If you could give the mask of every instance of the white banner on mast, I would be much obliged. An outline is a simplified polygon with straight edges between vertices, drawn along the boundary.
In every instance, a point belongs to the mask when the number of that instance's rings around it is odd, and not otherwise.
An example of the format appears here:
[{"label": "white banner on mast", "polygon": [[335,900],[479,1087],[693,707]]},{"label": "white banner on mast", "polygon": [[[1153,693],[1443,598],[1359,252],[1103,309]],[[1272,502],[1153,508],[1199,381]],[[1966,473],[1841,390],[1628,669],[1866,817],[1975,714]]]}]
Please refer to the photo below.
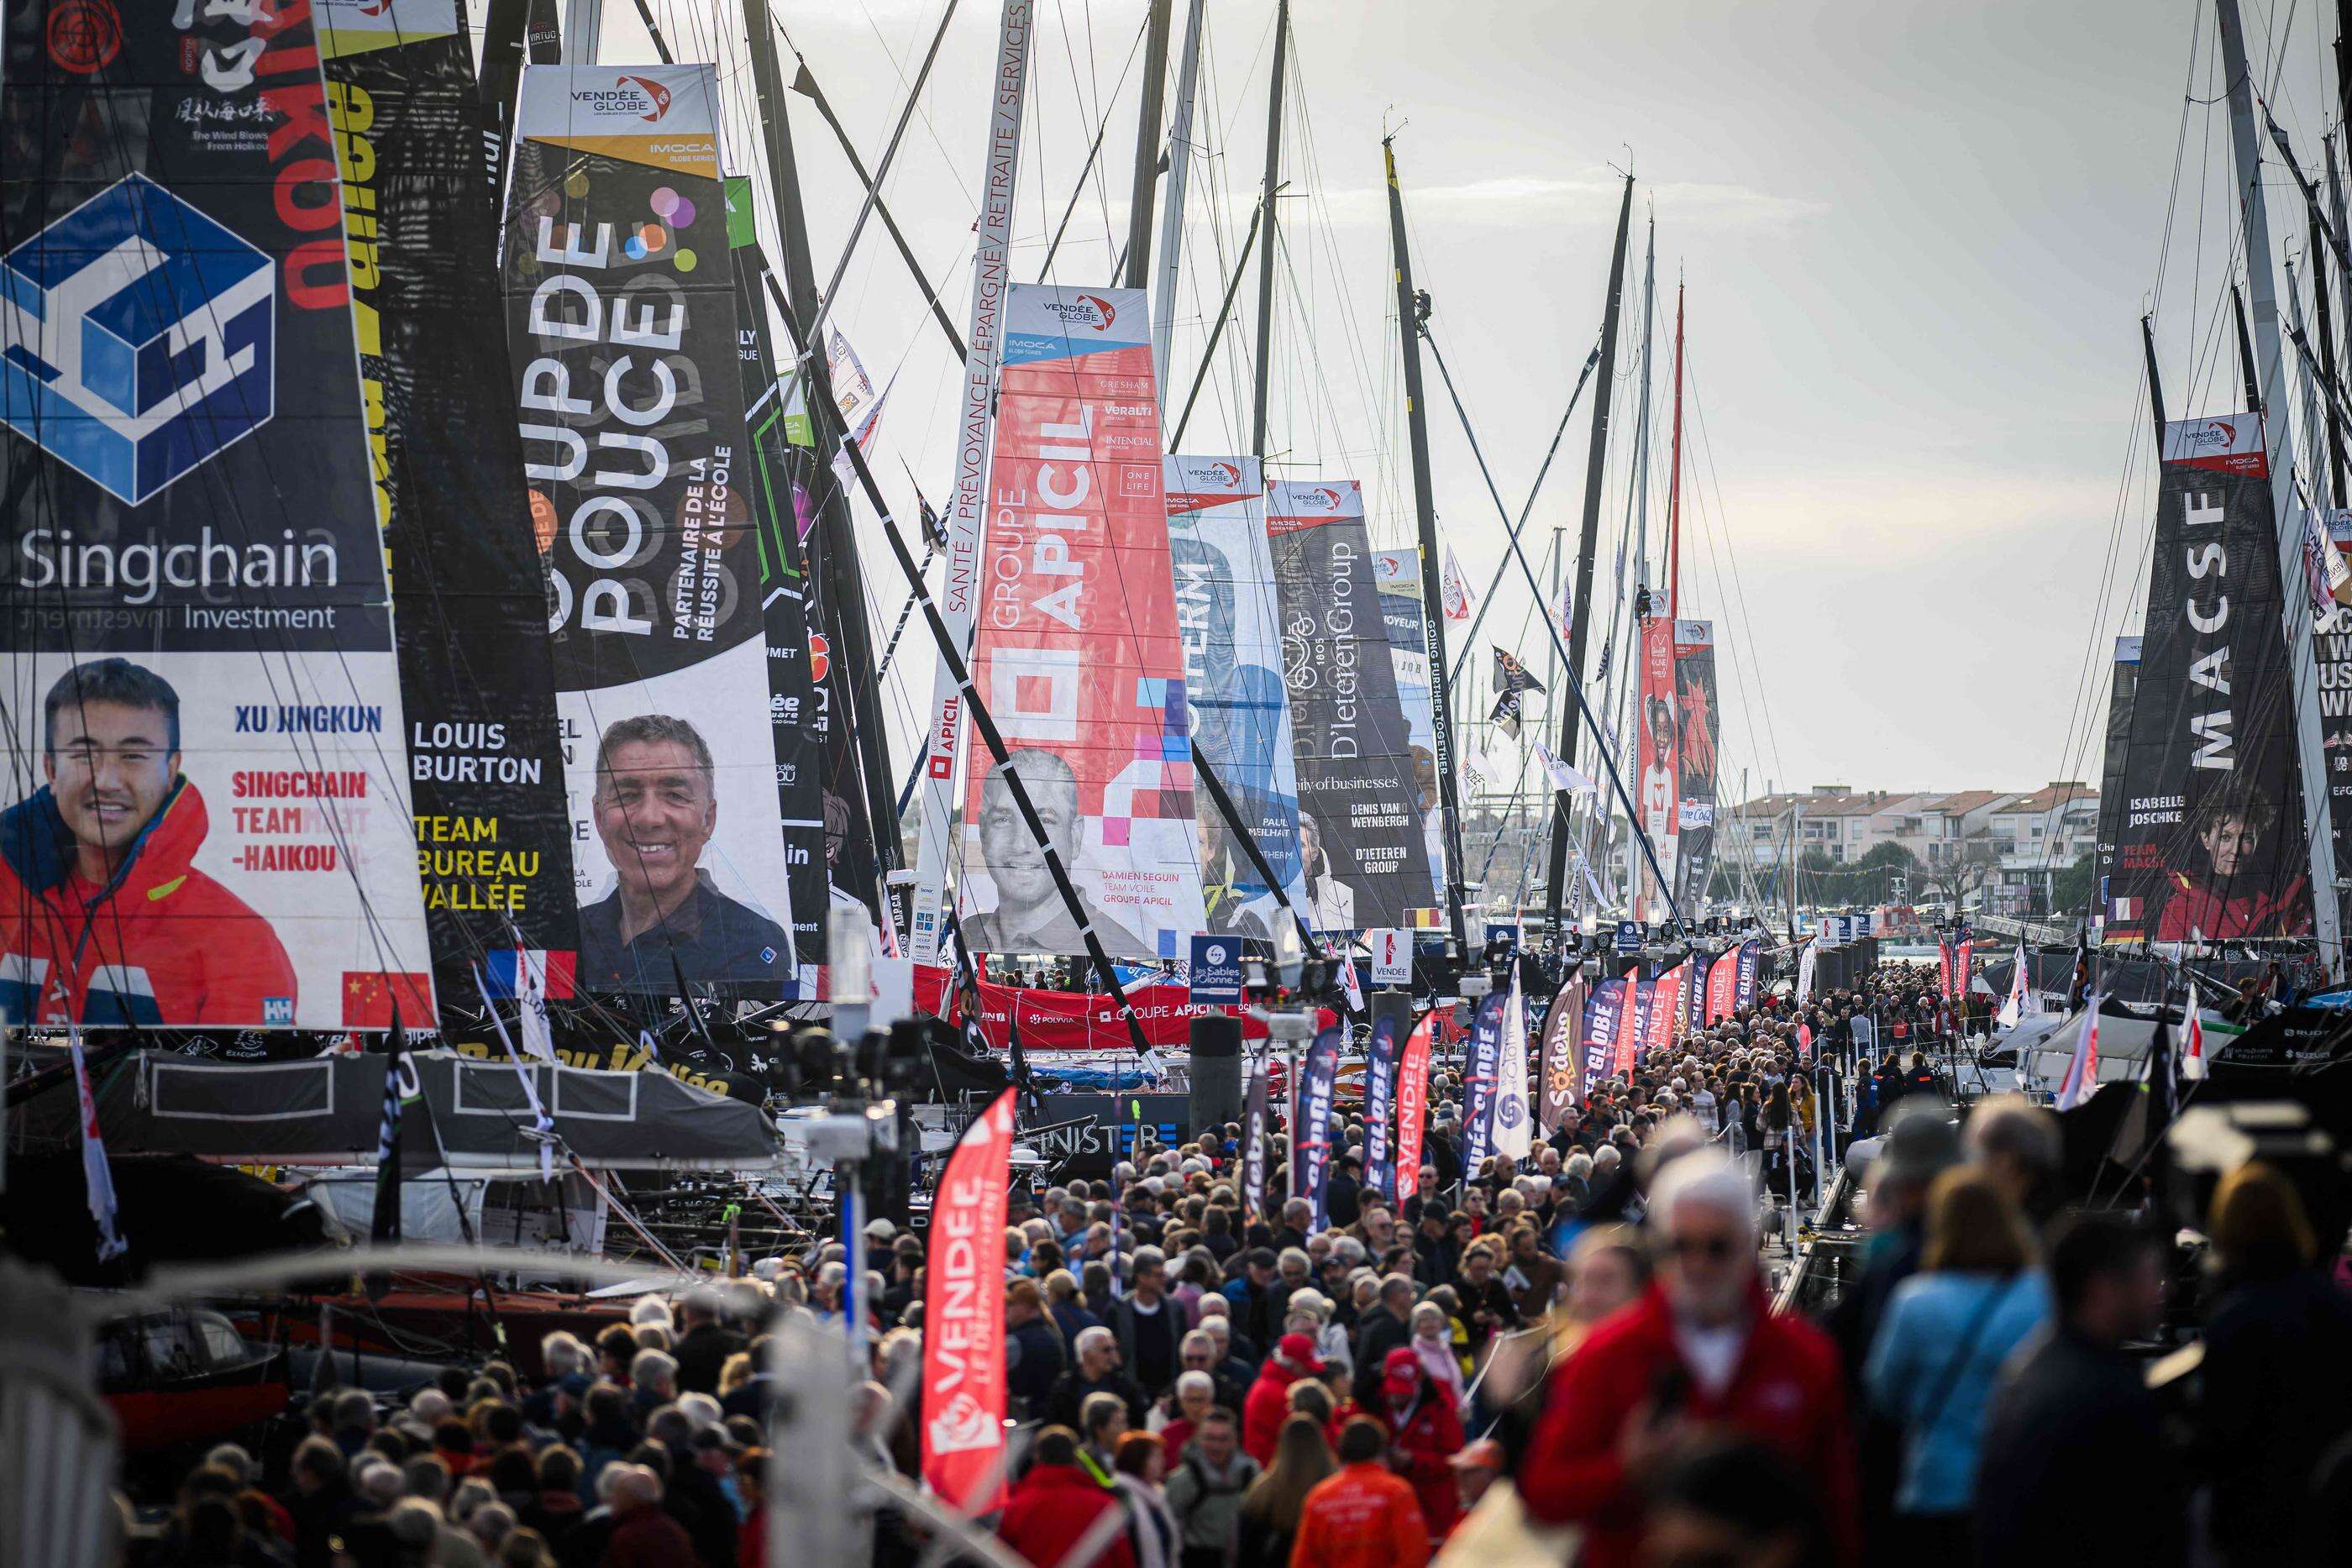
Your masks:
[{"label": "white banner on mast", "polygon": [[[1004,0],[1001,18],[982,206],[977,233],[964,383],[960,409],[955,484],[946,524],[948,538],[939,606],[950,636],[968,656],[972,642],[995,382],[1002,360],[1003,318],[1010,278],[1009,259],[1034,0]],[[964,728],[964,702],[944,654],[935,661],[934,694],[923,741],[925,759],[919,782],[920,830],[909,956],[919,964],[937,961],[955,806],[958,743]]]}]

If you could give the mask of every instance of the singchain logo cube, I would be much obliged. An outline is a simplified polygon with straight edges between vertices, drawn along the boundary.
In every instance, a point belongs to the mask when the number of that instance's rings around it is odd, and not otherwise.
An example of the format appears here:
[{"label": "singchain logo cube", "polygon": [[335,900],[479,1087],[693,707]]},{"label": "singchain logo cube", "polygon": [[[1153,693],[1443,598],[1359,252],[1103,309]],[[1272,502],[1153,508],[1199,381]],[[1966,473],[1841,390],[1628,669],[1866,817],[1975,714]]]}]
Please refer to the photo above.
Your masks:
[{"label": "singchain logo cube", "polygon": [[139,505],[264,424],[274,413],[275,285],[270,256],[143,175],[132,173],[0,257],[0,421],[127,503]]}]

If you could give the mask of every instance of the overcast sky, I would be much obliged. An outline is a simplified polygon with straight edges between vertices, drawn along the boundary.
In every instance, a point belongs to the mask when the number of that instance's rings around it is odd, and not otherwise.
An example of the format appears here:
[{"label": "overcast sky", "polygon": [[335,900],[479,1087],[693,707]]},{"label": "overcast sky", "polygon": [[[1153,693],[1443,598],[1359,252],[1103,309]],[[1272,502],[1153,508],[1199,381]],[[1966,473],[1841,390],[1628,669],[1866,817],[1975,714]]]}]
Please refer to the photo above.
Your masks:
[{"label": "overcast sky", "polygon": [[[2103,705],[2106,640],[2139,617],[2148,474],[2137,319],[2154,295],[2173,211],[2160,331],[2174,416],[2238,406],[2227,361],[2209,352],[2233,223],[2224,110],[2192,107],[2171,199],[2195,29],[2200,97],[2219,95],[2210,10],[2192,0],[1656,0],[1642,5],[1299,0],[1293,12],[1297,97],[1286,147],[1287,272],[1276,309],[1273,446],[1291,476],[1360,476],[1374,500],[1378,542],[1404,543],[1410,530],[1379,139],[1395,122],[1418,280],[1509,507],[1520,506],[1599,320],[1622,168],[1636,174],[1635,287],[1646,218],[1655,213],[1660,320],[1670,333],[1675,277],[1687,280],[1691,379],[1682,609],[1718,623],[1727,784],[2022,789],[2098,770],[2081,720]],[[1040,5],[1015,276],[1035,277],[1095,130],[1108,117],[1102,171],[1075,205],[1055,280],[1104,283],[1123,226],[1135,132],[1140,0]],[[1272,0],[1211,0],[1174,382],[1187,387],[1255,192],[1262,158]],[[968,308],[970,235],[997,5],[963,0],[886,193],[961,326]],[[862,240],[835,310],[877,382],[896,375],[877,469],[902,487],[901,460],[937,503],[949,492],[955,364],[879,229]],[[874,162],[943,0],[778,0],[779,16]],[[1435,486],[1444,530],[1480,583],[1504,560],[1504,531],[1431,370]],[[857,190],[821,122],[792,100],[819,277],[827,276],[857,208]],[[2303,5],[2270,98],[2309,159],[2329,120],[2321,60],[2334,25]],[[1184,448],[1204,454],[1244,448],[1254,274]],[[1632,286],[1598,587],[1605,589],[1628,495],[1640,298]],[[1580,409],[1527,533],[1532,555],[1579,517],[1588,426]],[[680,52],[741,59],[700,10],[656,4]],[[1491,625],[1537,668],[1545,649],[1524,592],[1506,592]],[[604,59],[652,58],[631,7],[611,4]],[[1654,488],[1664,486],[1670,345],[1656,345]],[[2249,34],[2264,61],[2275,58],[2269,0],[2248,0]],[[881,617],[902,597],[879,550],[868,556]],[[2120,579],[2100,606],[2121,505]],[[892,716],[907,736],[921,693]]]}]

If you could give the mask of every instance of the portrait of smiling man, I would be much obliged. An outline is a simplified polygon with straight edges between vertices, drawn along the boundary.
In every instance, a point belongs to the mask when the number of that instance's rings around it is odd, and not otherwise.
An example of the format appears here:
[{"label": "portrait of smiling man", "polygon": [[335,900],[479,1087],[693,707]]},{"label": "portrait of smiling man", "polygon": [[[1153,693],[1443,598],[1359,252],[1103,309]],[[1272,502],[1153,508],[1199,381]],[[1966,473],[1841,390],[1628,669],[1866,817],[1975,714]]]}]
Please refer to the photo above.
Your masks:
[{"label": "portrait of smiling man", "polygon": [[[978,827],[984,871],[995,888],[996,907],[962,922],[970,949],[982,953],[1078,955],[1087,951],[1079,929],[1061,900],[1044,853],[1024,821],[1003,774],[1007,767],[1018,773],[1066,869],[1074,869],[1082,820],[1076,779],[1067,760],[1053,753],[1034,747],[1010,752],[1007,762],[992,768],[983,785]],[[1108,953],[1121,957],[1153,957],[1155,950],[1132,930],[1101,909],[1082,887],[1077,899]]]},{"label": "portrait of smiling man", "polygon": [[581,910],[580,983],[588,989],[670,991],[681,971],[688,982],[780,986],[792,964],[789,936],[779,924],[717,890],[698,862],[719,823],[715,766],[709,745],[688,721],[662,714],[620,719],[606,728],[600,742],[592,809],[595,829],[614,870],[614,891]]},{"label": "portrait of smiling man", "polygon": [[183,772],[179,696],[171,685],[151,671],[117,656],[74,666],[53,685],[43,704],[45,786],[0,816],[0,1017],[16,1022],[164,1026],[293,1023],[297,979],[283,945],[264,917],[193,863],[210,829],[205,801]]}]

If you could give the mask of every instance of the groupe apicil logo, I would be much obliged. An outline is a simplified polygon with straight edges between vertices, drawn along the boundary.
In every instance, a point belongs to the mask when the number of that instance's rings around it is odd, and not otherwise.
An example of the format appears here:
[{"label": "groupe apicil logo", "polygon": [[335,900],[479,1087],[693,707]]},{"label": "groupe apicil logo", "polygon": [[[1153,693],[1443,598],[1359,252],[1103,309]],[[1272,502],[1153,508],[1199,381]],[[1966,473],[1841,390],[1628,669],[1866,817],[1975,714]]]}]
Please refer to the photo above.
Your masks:
[{"label": "groupe apicil logo", "polygon": [[1063,320],[1066,325],[1090,327],[1097,332],[1104,332],[1116,320],[1117,311],[1111,302],[1102,297],[1081,293],[1069,301],[1051,300],[1045,302],[1045,308]]},{"label": "groupe apicil logo", "polygon": [[623,75],[616,78],[613,88],[575,90],[572,96],[574,104],[598,115],[626,115],[649,122],[658,122],[670,110],[672,99],[670,89],[662,83],[641,76]]}]

